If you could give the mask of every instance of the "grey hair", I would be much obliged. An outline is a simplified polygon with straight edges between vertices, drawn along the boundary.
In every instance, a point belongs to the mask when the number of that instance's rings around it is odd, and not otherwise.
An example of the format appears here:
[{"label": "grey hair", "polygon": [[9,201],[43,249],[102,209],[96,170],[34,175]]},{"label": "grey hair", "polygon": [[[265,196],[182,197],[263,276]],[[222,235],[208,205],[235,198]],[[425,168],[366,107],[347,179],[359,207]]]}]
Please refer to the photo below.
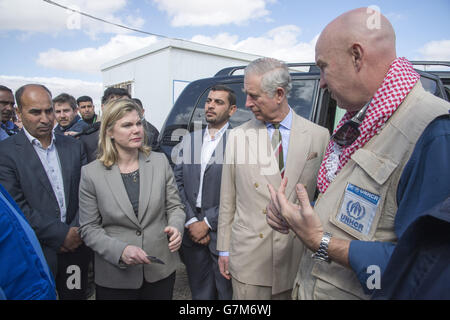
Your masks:
[{"label": "grey hair", "polygon": [[262,75],[261,84],[261,89],[271,97],[275,95],[277,88],[280,87],[284,89],[287,97],[292,87],[292,80],[287,66],[285,63],[273,58],[264,57],[253,61],[245,68],[245,75],[254,74],[258,75]]}]

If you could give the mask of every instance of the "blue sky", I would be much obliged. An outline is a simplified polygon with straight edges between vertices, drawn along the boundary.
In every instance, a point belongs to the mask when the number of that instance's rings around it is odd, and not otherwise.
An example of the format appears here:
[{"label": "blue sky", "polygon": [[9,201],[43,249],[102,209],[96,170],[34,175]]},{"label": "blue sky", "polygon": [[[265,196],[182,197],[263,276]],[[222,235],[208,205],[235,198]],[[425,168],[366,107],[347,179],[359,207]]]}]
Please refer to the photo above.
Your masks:
[{"label": "blue sky", "polygon": [[[450,0],[411,1],[399,0],[370,1],[352,0],[337,1],[333,0],[311,1],[293,0],[98,0],[53,0],[63,5],[75,8],[94,16],[142,30],[169,37],[194,41],[210,45],[262,55],[267,55],[290,62],[313,61],[315,41],[325,25],[342,13],[351,9],[375,5],[392,23],[397,34],[397,51],[399,56],[405,56],[410,59],[450,60],[450,23],[448,17],[450,10]],[[110,60],[158,41],[157,37],[128,31],[72,13],[41,0],[0,0],[0,38],[3,44],[0,83],[9,86],[14,90],[24,83],[38,81],[46,84],[56,93],[66,91],[76,96],[86,93],[94,95],[97,100],[102,90],[100,65]]]}]

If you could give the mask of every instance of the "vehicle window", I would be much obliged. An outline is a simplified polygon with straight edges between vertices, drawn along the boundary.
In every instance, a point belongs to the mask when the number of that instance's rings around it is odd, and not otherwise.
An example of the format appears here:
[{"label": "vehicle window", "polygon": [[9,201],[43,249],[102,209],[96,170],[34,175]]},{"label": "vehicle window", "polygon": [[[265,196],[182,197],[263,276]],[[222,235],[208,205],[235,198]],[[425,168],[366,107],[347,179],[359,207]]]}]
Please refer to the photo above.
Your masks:
[{"label": "vehicle window", "polygon": [[[302,79],[293,81],[293,86],[288,98],[289,105],[293,108],[296,113],[307,119],[311,119],[316,87],[316,80]],[[237,110],[230,120],[231,127],[236,127],[253,118],[252,110],[245,108],[246,96],[243,91],[243,83],[227,83],[226,85],[230,87],[235,93],[237,98]],[[198,125],[193,126],[195,122],[199,123],[201,122],[203,127],[207,125],[204,115],[204,107],[207,96],[209,92],[209,88],[207,89],[199,100],[194,112],[191,123],[189,126],[189,131],[193,131],[195,129],[199,129]]]},{"label": "vehicle window", "polygon": [[308,79],[303,79],[301,80],[294,80],[292,84],[293,84],[288,100],[291,107],[299,115],[307,119],[311,120],[313,108],[316,86],[316,80]]},{"label": "vehicle window", "polygon": [[421,76],[420,80],[421,80],[422,85],[426,91],[427,91],[431,93],[434,95],[439,96],[439,92],[436,80]]},{"label": "vehicle window", "polygon": [[174,146],[180,141],[182,136],[187,133],[187,125],[191,116],[194,106],[196,100],[196,96],[201,89],[199,85],[194,83],[189,85],[187,90],[184,90],[178,99],[170,113],[164,125],[164,134],[158,138],[162,141],[162,145]]}]

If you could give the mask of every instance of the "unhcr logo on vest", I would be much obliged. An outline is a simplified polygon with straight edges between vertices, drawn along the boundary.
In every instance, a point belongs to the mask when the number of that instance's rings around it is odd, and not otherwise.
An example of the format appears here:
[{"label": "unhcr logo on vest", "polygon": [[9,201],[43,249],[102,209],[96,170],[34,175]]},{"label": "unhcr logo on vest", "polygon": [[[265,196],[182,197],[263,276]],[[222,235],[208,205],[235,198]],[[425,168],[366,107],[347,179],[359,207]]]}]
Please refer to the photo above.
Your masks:
[{"label": "unhcr logo on vest", "polygon": [[347,204],[347,214],[351,217],[356,220],[361,220],[365,215],[366,211],[364,206],[363,206],[358,202],[349,201]]},{"label": "unhcr logo on vest", "polygon": [[349,183],[347,186],[342,204],[337,216],[337,221],[345,225],[350,227],[360,233],[367,235],[369,232],[379,204],[380,196]]},{"label": "unhcr logo on vest", "polygon": [[346,209],[347,215],[341,214],[340,221],[360,232],[362,232],[365,226],[357,221],[360,220],[364,217],[365,213],[365,208],[358,202],[349,201],[346,206]]}]

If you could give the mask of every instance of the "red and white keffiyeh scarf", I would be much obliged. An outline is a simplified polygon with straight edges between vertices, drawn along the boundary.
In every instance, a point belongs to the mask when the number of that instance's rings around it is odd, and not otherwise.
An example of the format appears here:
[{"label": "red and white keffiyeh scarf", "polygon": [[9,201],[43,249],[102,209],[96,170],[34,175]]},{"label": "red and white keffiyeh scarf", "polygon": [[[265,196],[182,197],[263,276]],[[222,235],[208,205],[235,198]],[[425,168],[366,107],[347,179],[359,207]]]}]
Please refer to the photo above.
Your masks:
[{"label": "red and white keffiyeh scarf", "polygon": [[[357,140],[351,145],[347,147],[341,147],[333,141],[330,141],[320,168],[318,178],[317,185],[320,192],[324,193],[327,189],[329,185],[340,171],[347,163],[354,152],[365,145],[374,135],[378,133],[386,122],[391,116],[409,93],[420,78],[420,76],[413,68],[411,63],[405,58],[397,58],[392,64],[381,86],[375,94],[367,110],[365,118],[359,128],[361,133]],[[352,118],[356,112],[347,112],[339,123],[335,131],[336,132],[344,123]]]}]

